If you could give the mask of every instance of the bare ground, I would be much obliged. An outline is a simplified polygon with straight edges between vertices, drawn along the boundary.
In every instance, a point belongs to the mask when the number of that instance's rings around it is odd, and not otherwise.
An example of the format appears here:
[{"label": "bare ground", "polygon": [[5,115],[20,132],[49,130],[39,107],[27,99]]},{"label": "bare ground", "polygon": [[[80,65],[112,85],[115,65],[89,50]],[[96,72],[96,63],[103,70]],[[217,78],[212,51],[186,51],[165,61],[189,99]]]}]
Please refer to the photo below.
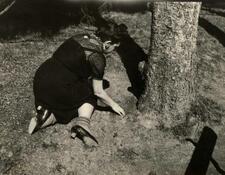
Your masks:
[{"label": "bare ground", "polygon": [[[191,128],[184,130],[177,128],[166,130],[159,127],[159,118],[153,114],[143,116],[141,113],[136,110],[136,99],[127,89],[130,85],[124,68],[116,52],[112,57],[107,60],[107,68],[105,78],[110,81],[110,87],[107,91],[126,111],[126,118],[122,118],[116,114],[105,111],[95,111],[93,116],[91,125],[99,142],[99,146],[93,147],[86,146],[79,140],[74,140],[70,139],[70,129],[73,123],[66,125],[55,125],[42,130],[31,136],[27,133],[27,129],[30,118],[33,116],[34,101],[32,89],[32,79],[35,71],[42,62],[51,56],[51,55],[61,42],[76,32],[84,29],[84,24],[79,27],[73,26],[62,31],[57,35],[51,38],[42,38],[35,34],[23,36],[19,36],[14,40],[7,41],[0,43],[0,58],[1,62],[0,69],[0,174],[25,175],[45,175],[49,174],[82,175],[106,174],[111,175],[134,175],[138,174],[149,175],[176,175],[184,174],[186,168],[190,160],[194,148],[192,144],[184,140],[187,136],[197,141],[201,131],[204,126],[209,126],[215,131],[218,137],[217,143],[213,153],[214,158],[218,161],[221,167],[225,168],[225,120],[224,116],[225,102],[225,50],[223,44],[214,36],[213,36],[202,27],[199,27],[198,46],[198,54],[200,61],[198,74],[202,81],[199,88],[199,102],[196,106],[197,119]],[[138,44],[147,51],[149,44],[148,39],[150,35],[150,13],[137,13],[133,14],[115,13],[111,13],[107,16],[114,19],[119,23],[124,23],[128,25],[129,32]],[[221,31],[225,32],[225,17],[206,12],[202,12],[202,17],[220,29]],[[218,174],[211,163],[207,174]]]}]

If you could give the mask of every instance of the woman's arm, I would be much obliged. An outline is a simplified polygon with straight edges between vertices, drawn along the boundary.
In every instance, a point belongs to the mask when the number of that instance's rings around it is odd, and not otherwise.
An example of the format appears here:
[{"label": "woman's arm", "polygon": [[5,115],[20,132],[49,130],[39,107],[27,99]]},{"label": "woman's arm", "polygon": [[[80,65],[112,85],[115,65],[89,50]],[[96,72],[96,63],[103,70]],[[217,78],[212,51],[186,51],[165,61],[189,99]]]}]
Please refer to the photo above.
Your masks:
[{"label": "woman's arm", "polygon": [[103,87],[103,81],[101,80],[94,79],[92,80],[93,86],[94,94],[98,97],[106,104],[112,108],[115,112],[122,116],[126,115],[125,114],[124,110],[113,100],[112,99],[104,90]]}]

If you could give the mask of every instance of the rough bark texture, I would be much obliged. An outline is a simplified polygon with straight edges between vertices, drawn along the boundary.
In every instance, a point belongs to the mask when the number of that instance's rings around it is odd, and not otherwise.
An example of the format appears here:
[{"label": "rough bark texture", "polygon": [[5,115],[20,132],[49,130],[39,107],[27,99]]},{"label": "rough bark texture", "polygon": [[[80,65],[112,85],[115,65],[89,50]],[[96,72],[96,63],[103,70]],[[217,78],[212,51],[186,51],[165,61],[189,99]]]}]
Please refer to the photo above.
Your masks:
[{"label": "rough bark texture", "polygon": [[154,111],[158,113],[162,116],[162,120],[160,119],[165,126],[170,127],[185,122],[185,117],[190,109],[190,105],[194,98],[194,88],[195,66],[195,61],[196,53],[195,55],[198,20],[199,13],[201,4],[197,2],[155,2],[153,5],[152,26],[152,30],[150,56],[145,68],[145,91],[139,100],[138,106],[140,111],[145,112],[149,112]]}]

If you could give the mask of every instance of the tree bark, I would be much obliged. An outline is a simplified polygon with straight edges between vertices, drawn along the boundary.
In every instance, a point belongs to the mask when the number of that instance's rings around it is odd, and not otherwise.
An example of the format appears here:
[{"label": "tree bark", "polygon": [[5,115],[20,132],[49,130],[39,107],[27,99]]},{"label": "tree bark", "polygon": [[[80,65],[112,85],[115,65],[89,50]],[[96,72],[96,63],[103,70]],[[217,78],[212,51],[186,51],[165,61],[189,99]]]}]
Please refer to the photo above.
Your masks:
[{"label": "tree bark", "polygon": [[196,53],[195,55],[198,21],[201,3],[197,2],[154,2],[153,4],[151,45],[150,50],[150,56],[145,66],[145,91],[139,100],[138,105],[139,110],[144,113],[155,112],[161,116],[160,120],[165,127],[171,127],[185,122],[187,113],[190,111],[191,104],[194,99],[194,83],[196,71]]}]

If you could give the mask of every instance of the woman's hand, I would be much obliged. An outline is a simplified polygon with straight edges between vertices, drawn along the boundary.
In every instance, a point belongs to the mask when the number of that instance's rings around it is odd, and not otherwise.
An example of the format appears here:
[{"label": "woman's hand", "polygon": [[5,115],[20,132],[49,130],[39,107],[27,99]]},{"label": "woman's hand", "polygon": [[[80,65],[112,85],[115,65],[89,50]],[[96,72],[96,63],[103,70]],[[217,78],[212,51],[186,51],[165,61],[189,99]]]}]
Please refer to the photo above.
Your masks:
[{"label": "woman's hand", "polygon": [[105,54],[112,52],[115,48],[120,46],[120,43],[112,44],[112,42],[110,41],[105,41],[103,44],[103,50]]},{"label": "woman's hand", "polygon": [[123,109],[113,100],[111,98],[103,89],[102,80],[99,80],[93,79],[93,86],[94,94],[101,99],[104,103],[112,108],[112,110],[121,116],[125,116],[125,113]]},{"label": "woman's hand", "polygon": [[113,110],[115,112],[121,116],[123,116],[121,117],[125,116],[125,112],[124,112],[123,108],[122,108],[116,103],[114,103],[111,107]]}]

